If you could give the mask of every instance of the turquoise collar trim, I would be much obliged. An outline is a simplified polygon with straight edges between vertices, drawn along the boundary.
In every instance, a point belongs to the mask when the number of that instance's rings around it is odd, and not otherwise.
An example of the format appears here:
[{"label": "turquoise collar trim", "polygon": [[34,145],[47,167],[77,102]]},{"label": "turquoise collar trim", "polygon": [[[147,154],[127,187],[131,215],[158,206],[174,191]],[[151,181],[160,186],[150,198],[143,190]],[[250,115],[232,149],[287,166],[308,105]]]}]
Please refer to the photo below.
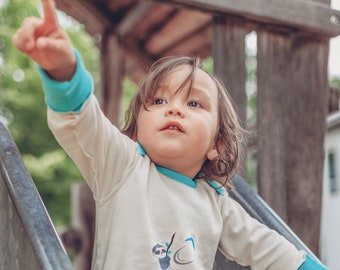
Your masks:
[{"label": "turquoise collar trim", "polygon": [[170,169],[157,165],[156,166],[157,170],[164,175],[170,178],[186,185],[193,188],[196,188],[197,184],[196,180],[194,179],[192,179],[184,175]]},{"label": "turquoise collar trim", "polygon": [[137,143],[137,151],[141,156],[145,156],[146,154],[146,152],[143,146],[139,143]]},{"label": "turquoise collar trim", "polygon": [[[197,184],[195,179],[192,179],[184,175],[170,169],[157,165],[156,166],[157,170],[164,175],[170,178],[186,185],[193,188],[196,188]],[[146,152],[143,146],[139,143],[137,145],[137,151],[141,156],[145,156],[146,154]]]},{"label": "turquoise collar trim", "polygon": [[224,194],[225,196],[225,189],[220,185],[216,182],[211,180],[206,181],[208,182],[210,186],[214,188],[218,194],[223,196]]},{"label": "turquoise collar trim", "polygon": [[[197,181],[196,179],[192,179],[182,174],[167,168],[157,165],[156,166],[157,170],[162,174],[174,180],[184,184],[190,187],[195,188],[197,187]],[[218,184],[217,182],[210,180],[207,181],[210,186],[215,189],[218,194],[223,196],[225,193],[225,189]],[[139,143],[137,143],[137,151],[141,156],[145,156],[146,152],[143,146]]]}]

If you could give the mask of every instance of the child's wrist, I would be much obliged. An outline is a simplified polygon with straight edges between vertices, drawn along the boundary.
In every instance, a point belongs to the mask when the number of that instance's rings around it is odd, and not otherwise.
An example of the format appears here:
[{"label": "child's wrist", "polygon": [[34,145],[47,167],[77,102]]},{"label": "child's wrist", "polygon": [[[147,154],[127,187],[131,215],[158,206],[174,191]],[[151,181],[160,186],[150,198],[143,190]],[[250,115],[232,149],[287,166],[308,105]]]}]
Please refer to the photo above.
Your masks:
[{"label": "child's wrist", "polygon": [[69,81],[60,82],[55,80],[48,75],[39,65],[38,70],[40,75],[43,87],[45,94],[45,101],[49,108],[57,112],[79,112],[81,108],[84,103],[88,98],[92,92],[93,88],[93,82],[92,77],[89,73],[85,68],[82,62],[80,54],[74,49],[75,60],[76,58],[76,64],[75,71],[72,77]]},{"label": "child's wrist", "polygon": [[66,63],[63,67],[59,67],[54,69],[48,70],[44,70],[49,76],[51,79],[59,82],[63,82],[70,81],[73,77],[76,71],[77,65],[77,60],[75,55],[73,52],[71,59],[69,59],[67,65]]}]

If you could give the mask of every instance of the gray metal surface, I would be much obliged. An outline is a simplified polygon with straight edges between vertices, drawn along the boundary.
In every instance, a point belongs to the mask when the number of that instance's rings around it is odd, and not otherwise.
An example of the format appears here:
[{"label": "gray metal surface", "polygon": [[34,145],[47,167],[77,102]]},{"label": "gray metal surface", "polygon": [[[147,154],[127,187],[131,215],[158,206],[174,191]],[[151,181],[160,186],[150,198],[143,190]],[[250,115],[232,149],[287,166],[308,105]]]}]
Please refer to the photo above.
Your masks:
[{"label": "gray metal surface", "polygon": [[318,260],[316,256],[313,253],[303,242],[288,226],[266,203],[250,186],[243,178],[237,175],[233,179],[233,184],[236,188],[231,191],[231,197],[237,201],[250,215],[269,227],[270,228],[275,230],[293,244],[300,250],[303,250],[313,258],[316,260]]},{"label": "gray metal surface", "polygon": [[0,122],[0,240],[0,270],[10,270],[15,269],[34,270],[45,269],[52,270],[59,269],[65,270],[72,269],[72,264],[63,247],[35,186],[27,170],[22,161],[20,154],[7,129]]},{"label": "gray metal surface", "polygon": [[[233,180],[234,189],[230,192],[230,196],[234,199],[253,217],[270,228],[275,230],[296,246],[299,250],[303,250],[313,258],[318,261],[318,259],[306,245],[302,241],[284,222],[263,200],[250,186],[243,178],[238,175],[236,175]],[[224,258],[224,256],[218,252],[216,256],[214,270],[242,270],[251,269],[248,267],[243,267],[239,265]]]}]

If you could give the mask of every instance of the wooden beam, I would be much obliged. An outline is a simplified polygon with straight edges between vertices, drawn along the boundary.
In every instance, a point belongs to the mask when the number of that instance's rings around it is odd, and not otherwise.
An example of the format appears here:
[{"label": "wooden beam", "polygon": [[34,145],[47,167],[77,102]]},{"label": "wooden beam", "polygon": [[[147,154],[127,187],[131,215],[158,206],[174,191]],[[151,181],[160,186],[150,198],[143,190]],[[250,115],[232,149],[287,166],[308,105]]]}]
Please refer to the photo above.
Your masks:
[{"label": "wooden beam", "polygon": [[277,25],[294,29],[298,31],[309,32],[320,36],[333,37],[340,34],[340,11],[334,10],[327,4],[308,0],[266,0],[244,0],[240,1],[230,0],[153,0],[151,1],[165,2],[168,4],[174,4],[209,12],[227,15],[233,15],[242,17],[257,23],[261,23]]},{"label": "wooden beam", "polygon": [[65,0],[55,0],[57,8],[71,16],[84,25],[87,31],[92,35],[100,34],[101,35],[104,30],[110,28],[112,24],[110,20],[104,16],[101,10],[99,10],[98,6],[89,1],[75,0],[71,1]]},{"label": "wooden beam", "polygon": [[119,36],[123,37],[127,35],[141,20],[145,15],[152,7],[154,4],[151,2],[141,2],[130,12],[128,16],[126,16],[123,20],[118,26],[116,30],[116,32]]},{"label": "wooden beam", "polygon": [[[202,25],[211,24],[211,15],[200,12],[194,12],[191,10],[186,9],[184,10],[180,10],[169,20],[163,25],[163,27],[154,32],[152,36],[148,39],[146,45],[145,43],[146,50],[151,52],[156,55],[162,54],[170,48],[171,48],[174,43],[180,42],[184,39],[189,36],[202,27]],[[193,47],[197,44],[192,44]]]},{"label": "wooden beam", "polygon": [[101,67],[100,72],[101,84],[99,96],[100,104],[105,115],[114,125],[119,126],[121,108],[122,92],[122,82],[125,75],[124,57],[125,57],[121,48],[118,38],[113,33],[109,32],[104,32],[102,35],[102,42],[100,60]]},{"label": "wooden beam", "polygon": [[211,34],[211,21],[207,22],[194,31],[185,35],[182,38],[171,43],[160,52],[159,51],[156,58],[160,58],[169,54],[169,53],[174,54],[180,54],[184,52],[190,55],[202,57],[201,53],[196,53],[197,48],[199,52],[201,47],[207,45],[205,44],[210,44]]}]

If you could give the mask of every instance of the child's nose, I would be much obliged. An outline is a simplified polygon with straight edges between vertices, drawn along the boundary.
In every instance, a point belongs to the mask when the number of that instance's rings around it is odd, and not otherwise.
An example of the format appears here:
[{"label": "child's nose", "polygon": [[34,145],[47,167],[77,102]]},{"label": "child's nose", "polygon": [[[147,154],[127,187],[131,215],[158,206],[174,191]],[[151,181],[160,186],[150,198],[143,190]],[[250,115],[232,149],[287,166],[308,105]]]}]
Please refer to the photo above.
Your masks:
[{"label": "child's nose", "polygon": [[184,113],[182,108],[179,106],[175,104],[169,104],[168,109],[167,107],[166,115],[169,116],[177,116],[182,118],[184,117]]}]

